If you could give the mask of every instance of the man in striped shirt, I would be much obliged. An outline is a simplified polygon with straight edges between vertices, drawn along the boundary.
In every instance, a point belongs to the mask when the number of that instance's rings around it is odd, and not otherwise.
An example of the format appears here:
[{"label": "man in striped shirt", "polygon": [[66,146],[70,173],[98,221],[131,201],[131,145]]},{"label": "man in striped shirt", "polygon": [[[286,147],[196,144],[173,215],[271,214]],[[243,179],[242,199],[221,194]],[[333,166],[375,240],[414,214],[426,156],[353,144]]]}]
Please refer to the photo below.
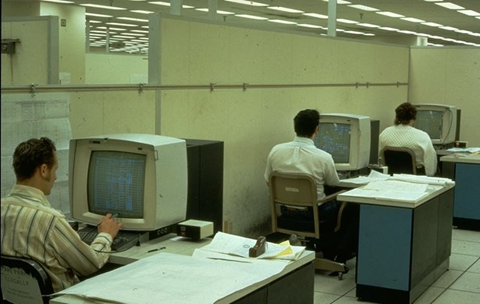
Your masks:
[{"label": "man in striped shirt", "polygon": [[90,246],[83,242],[76,231],[72,229],[64,215],[52,207],[45,196],[50,194],[56,178],[56,171],[58,167],[58,160],[54,143],[48,138],[43,137],[39,139],[31,139],[18,145],[13,155],[13,166],[17,180],[10,194],[1,200],[1,254],[4,255],[30,258],[42,264],[52,280],[53,289],[56,293],[80,281],[78,276],[87,276],[99,270],[108,260],[112,242],[122,225],[108,214],[100,221],[98,228],[99,234]]}]

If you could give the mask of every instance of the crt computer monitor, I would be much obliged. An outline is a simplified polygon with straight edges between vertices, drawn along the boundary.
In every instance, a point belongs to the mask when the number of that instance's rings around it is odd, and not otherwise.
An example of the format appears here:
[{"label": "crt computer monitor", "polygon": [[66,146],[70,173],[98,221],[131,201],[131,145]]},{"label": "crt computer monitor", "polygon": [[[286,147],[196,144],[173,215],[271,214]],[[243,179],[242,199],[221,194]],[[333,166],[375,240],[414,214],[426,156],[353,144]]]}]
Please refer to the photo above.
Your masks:
[{"label": "crt computer monitor", "polygon": [[118,217],[123,224],[123,230],[140,231],[151,231],[169,226],[185,220],[187,204],[187,167],[186,144],[185,140],[165,136],[145,134],[114,134],[75,139],[70,140],[69,179],[71,218],[92,225],[96,225],[106,213],[118,214]]},{"label": "crt computer monitor", "polygon": [[414,104],[417,110],[417,113],[414,127],[424,131],[430,136],[433,144],[438,145],[453,143],[455,140],[457,124],[457,111],[456,106],[436,104]]},{"label": "crt computer monitor", "polygon": [[371,139],[370,132],[370,119],[368,116],[349,114],[330,113],[320,115],[319,135],[318,133],[314,140],[316,147],[327,152],[332,155],[335,165],[337,171],[350,171],[359,170],[368,166],[370,154],[370,143]]}]

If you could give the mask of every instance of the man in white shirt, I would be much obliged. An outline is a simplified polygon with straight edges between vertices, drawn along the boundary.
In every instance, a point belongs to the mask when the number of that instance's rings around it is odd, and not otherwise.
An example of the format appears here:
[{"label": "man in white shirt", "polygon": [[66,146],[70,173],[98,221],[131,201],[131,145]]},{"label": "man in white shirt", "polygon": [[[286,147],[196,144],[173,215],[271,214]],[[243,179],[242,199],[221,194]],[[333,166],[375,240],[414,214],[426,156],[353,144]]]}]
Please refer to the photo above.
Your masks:
[{"label": "man in white shirt", "polygon": [[[264,177],[268,185],[270,174],[274,171],[289,173],[305,173],[310,175],[315,179],[317,186],[317,194],[319,200],[325,197],[325,192],[324,185],[335,186],[339,184],[339,178],[337,174],[332,156],[328,153],[316,147],[313,140],[319,131],[319,125],[320,115],[318,111],[313,109],[307,109],[299,112],[294,119],[294,128],[296,135],[292,142],[284,143],[274,146],[268,156],[266,169]],[[358,232],[358,213],[355,221],[355,211],[349,209],[343,212],[348,215],[342,218],[342,232],[340,237],[344,239],[340,241],[341,251],[356,252]],[[328,229],[332,231],[336,224],[340,203],[336,201],[331,201],[326,203],[319,205],[319,213],[321,221],[325,221],[324,229]],[[290,211],[283,209],[281,214],[299,219],[306,219],[311,218],[309,214],[300,212]],[[337,260],[347,261],[351,256],[337,257]],[[335,257],[326,254],[327,258],[335,259]],[[346,219],[349,223],[343,224]]]},{"label": "man in white shirt", "polygon": [[435,175],[437,167],[437,156],[431,140],[427,133],[413,127],[416,117],[417,111],[415,106],[408,102],[400,104],[395,110],[396,116],[393,127],[391,126],[382,131],[379,137],[379,152],[386,146],[403,147],[411,149],[415,153],[417,164],[417,168],[424,166],[426,175],[431,176]]}]

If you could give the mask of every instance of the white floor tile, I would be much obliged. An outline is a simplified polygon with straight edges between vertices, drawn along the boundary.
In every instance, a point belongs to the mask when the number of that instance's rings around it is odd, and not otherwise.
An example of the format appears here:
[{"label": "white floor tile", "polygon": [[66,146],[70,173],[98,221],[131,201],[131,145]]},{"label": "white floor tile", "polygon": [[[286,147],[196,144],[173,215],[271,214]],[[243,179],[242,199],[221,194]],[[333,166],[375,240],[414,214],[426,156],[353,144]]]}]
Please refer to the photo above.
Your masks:
[{"label": "white floor tile", "polygon": [[480,243],[473,242],[469,241],[457,240],[452,240],[452,248],[451,252],[457,254],[472,255],[470,256],[480,257]]},{"label": "white floor tile", "polygon": [[354,289],[356,285],[355,283],[354,276],[351,276],[349,272],[348,274],[344,275],[344,279],[339,281],[337,277],[332,277],[325,275],[316,274],[315,277],[314,291],[317,292],[332,294],[342,296]]},{"label": "white floor tile", "polygon": [[454,270],[450,270],[446,271],[441,277],[432,284],[433,287],[446,288],[447,288],[464,273],[463,271]]},{"label": "white floor tile", "polygon": [[344,296],[350,297],[352,297],[356,298],[356,288],[353,289]]},{"label": "white floor tile", "polygon": [[315,292],[314,295],[314,304],[328,304],[332,303],[336,300],[340,298],[342,296],[330,294],[318,292]]},{"label": "white floor tile", "polygon": [[452,253],[450,257],[450,260],[449,269],[454,270],[456,270],[465,271],[475,263],[479,258],[472,256]]},{"label": "white floor tile", "polygon": [[480,243],[480,231],[465,230],[459,229],[453,229],[452,234],[452,240],[468,241],[473,242]]},{"label": "white floor tile", "polygon": [[478,259],[471,267],[467,269],[467,273],[468,272],[480,273],[480,258],[478,258]]},{"label": "white floor tile", "polygon": [[418,298],[414,302],[414,304],[428,304],[433,303],[433,301],[441,295],[446,289],[437,287],[430,287]]},{"label": "white floor tile", "polygon": [[439,296],[433,303],[434,304],[467,304],[480,303],[480,294],[468,292],[453,290],[447,290]]},{"label": "white floor tile", "polygon": [[465,291],[477,293],[480,295],[480,273],[476,273],[464,272],[449,288],[449,289]]},{"label": "white floor tile", "polygon": [[346,296],[339,298],[338,300],[333,303],[336,304],[373,304],[373,302],[361,301],[357,301],[357,299],[356,298],[348,297],[344,297]]}]

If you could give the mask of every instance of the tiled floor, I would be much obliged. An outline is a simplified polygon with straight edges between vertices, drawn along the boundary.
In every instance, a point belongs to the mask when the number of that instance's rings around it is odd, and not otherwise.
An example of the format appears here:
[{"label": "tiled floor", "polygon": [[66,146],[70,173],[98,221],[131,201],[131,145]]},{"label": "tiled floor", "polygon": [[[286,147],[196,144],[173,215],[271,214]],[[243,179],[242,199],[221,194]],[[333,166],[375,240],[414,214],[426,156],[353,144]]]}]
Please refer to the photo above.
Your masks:
[{"label": "tiled floor", "polygon": [[[440,304],[467,304],[480,303],[480,232],[456,229],[454,229],[452,239],[452,251],[450,259],[450,270],[446,272],[427,290],[413,303],[417,304],[425,304],[429,303]],[[355,260],[351,260],[346,263],[350,268],[349,273],[345,274],[343,280],[339,281],[337,277],[332,277],[318,272],[315,276],[315,293],[314,304],[326,304],[333,303],[337,304],[356,303],[370,303],[368,302],[358,302],[355,296]]]}]

